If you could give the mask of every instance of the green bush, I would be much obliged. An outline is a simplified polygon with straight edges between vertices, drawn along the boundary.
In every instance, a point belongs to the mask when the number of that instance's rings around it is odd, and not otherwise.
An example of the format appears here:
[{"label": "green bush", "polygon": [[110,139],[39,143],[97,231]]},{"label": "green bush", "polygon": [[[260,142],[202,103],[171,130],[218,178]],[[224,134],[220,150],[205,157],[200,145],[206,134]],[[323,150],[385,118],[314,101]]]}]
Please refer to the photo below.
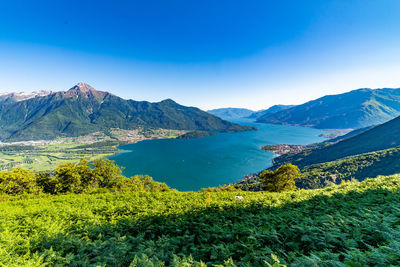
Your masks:
[{"label": "green bush", "polygon": [[267,170],[261,172],[259,176],[261,181],[263,184],[263,189],[270,192],[274,192],[291,191],[296,190],[295,179],[298,179],[300,176],[300,171],[298,167],[292,164],[286,164],[279,167],[275,172]]},{"label": "green bush", "polygon": [[[180,266],[399,266],[400,257],[400,175],[371,179],[358,183],[351,183],[315,190],[299,190],[279,193],[261,192],[241,192],[242,201],[235,200],[236,192],[135,192],[125,191],[88,194],[33,195],[15,196],[0,201],[0,266]],[[101,191],[108,188],[96,188]]]},{"label": "green bush", "polygon": [[82,159],[77,163],[67,163],[57,166],[53,173],[47,172],[33,172],[28,170],[18,169],[14,169],[10,171],[4,171],[0,172],[0,193],[13,195],[25,193],[32,193],[37,194],[42,192],[50,194],[71,193],[118,191],[158,192],[171,190],[166,184],[153,181],[151,177],[140,175],[129,178],[122,175],[122,169],[111,161],[107,159],[99,159],[90,163],[87,159]]},{"label": "green bush", "polygon": [[115,183],[112,187],[121,191],[125,191],[146,192],[162,192],[169,191],[170,189],[165,183],[155,182],[150,176],[144,175],[136,175],[128,179],[124,177],[120,177]]},{"label": "green bush", "polygon": [[43,190],[36,184],[36,176],[34,172],[27,170],[17,168],[9,171],[4,171],[0,172],[0,192],[4,194],[16,195],[17,194],[29,193],[38,194]]},{"label": "green bush", "polygon": [[242,190],[233,186],[232,186],[222,185],[224,186],[216,187],[203,188],[199,191],[202,192],[235,192],[241,192]]}]

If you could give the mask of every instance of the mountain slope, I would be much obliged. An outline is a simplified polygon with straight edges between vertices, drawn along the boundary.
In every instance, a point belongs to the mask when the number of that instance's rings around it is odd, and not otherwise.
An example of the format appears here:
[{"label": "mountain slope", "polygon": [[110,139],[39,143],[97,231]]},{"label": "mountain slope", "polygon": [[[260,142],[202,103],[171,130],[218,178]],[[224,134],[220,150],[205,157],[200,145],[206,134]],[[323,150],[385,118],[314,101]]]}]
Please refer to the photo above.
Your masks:
[{"label": "mountain slope", "polygon": [[360,134],[344,139],[342,141],[332,144],[303,151],[297,154],[285,154],[274,159],[274,163],[278,166],[286,162],[290,162],[299,166],[302,167],[313,164],[332,161],[345,157],[364,153],[392,148],[400,145],[400,117],[398,117],[385,123],[377,126]]},{"label": "mountain slope", "polygon": [[254,111],[248,109],[240,108],[221,108],[217,109],[209,110],[207,112],[223,119],[227,119],[244,118],[250,116]]},{"label": "mountain slope", "polygon": [[344,140],[362,133],[367,131],[375,127],[377,125],[370,125],[372,126],[362,127],[364,128],[359,128],[355,130],[353,130],[343,135],[340,135],[334,138],[329,139],[324,142],[325,143],[335,143]]},{"label": "mountain slope", "polygon": [[281,111],[271,114],[267,114],[259,118],[256,122],[283,124],[307,126],[323,129],[354,129],[382,123],[400,115],[400,89],[360,89],[337,95],[329,95],[286,110]]},{"label": "mountain slope", "polygon": [[27,93],[23,92],[18,93],[14,92],[10,93],[0,93],[0,103],[3,102],[16,102],[25,100],[39,96],[44,96],[48,95],[52,93],[51,91],[42,90],[40,91],[35,91],[31,93]]},{"label": "mountain slope", "polygon": [[[360,183],[350,183],[319,190],[302,190],[280,193],[252,192],[140,192],[100,192],[93,194],[70,194],[15,197],[4,196],[0,204],[0,221],[2,228],[2,241],[0,245],[0,266],[62,266],[66,265],[81,266],[314,266],[397,266],[400,261],[400,208],[400,176],[396,176],[367,180]],[[243,200],[236,200],[239,193]]]},{"label": "mountain slope", "polygon": [[107,92],[98,91],[86,84],[80,83],[66,92],[57,92],[44,96],[40,96],[17,102],[0,103],[0,139],[5,140],[26,140],[51,139],[61,136],[78,136],[97,131],[106,130],[110,128],[135,129],[139,127],[147,127],[173,129],[194,130],[232,131],[255,130],[253,127],[242,126],[226,121],[193,107],[187,107],[180,105],[169,99],[156,103],[152,103],[144,101],[125,100]]},{"label": "mountain slope", "polygon": [[333,183],[339,184],[343,180],[347,180],[356,179],[361,181],[367,178],[374,178],[380,175],[392,175],[400,172],[400,147],[393,148],[355,155],[328,162],[310,165],[305,167],[301,170],[301,178],[296,183],[296,185],[302,188],[320,188]]},{"label": "mountain slope", "polygon": [[267,109],[254,112],[249,116],[246,118],[253,119],[258,119],[268,114],[276,113],[276,112],[288,109],[293,107],[296,105],[274,105]]}]

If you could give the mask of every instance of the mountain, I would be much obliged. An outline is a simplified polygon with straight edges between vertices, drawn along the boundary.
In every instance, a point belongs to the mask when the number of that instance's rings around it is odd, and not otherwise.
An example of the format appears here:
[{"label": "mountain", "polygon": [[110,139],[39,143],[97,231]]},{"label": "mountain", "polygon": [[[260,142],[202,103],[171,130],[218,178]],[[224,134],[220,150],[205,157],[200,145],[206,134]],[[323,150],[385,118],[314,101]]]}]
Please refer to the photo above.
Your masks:
[{"label": "mountain", "polygon": [[39,96],[44,96],[48,95],[52,93],[52,91],[42,90],[40,91],[35,91],[30,93],[24,92],[18,92],[20,93],[15,92],[7,93],[9,92],[0,93],[0,103],[9,102],[16,102],[25,100]]},{"label": "mountain", "polygon": [[223,119],[231,119],[244,118],[250,116],[254,111],[248,109],[240,108],[221,108],[217,109],[209,110],[207,112]]},{"label": "mountain", "polygon": [[267,109],[262,110],[254,112],[249,116],[247,118],[253,119],[257,119],[267,114],[270,114],[275,113],[279,111],[288,109],[293,107],[296,105],[274,105]]},{"label": "mountain", "polygon": [[365,127],[356,129],[349,132],[343,135],[340,135],[338,136],[325,141],[322,143],[335,143],[344,140],[362,133],[371,129],[375,127],[377,125],[373,125]]},{"label": "mountain", "polygon": [[317,146],[316,148],[308,149],[296,154],[285,154],[274,159],[275,166],[278,166],[286,162],[290,162],[299,166],[302,167],[314,164],[332,161],[342,158],[375,151],[383,150],[400,146],[400,116],[394,119],[365,131],[357,135],[346,138],[334,144],[328,144],[321,146]]},{"label": "mountain", "polygon": [[301,171],[301,178],[296,183],[296,185],[302,188],[320,188],[333,183],[337,184],[344,180],[356,179],[361,181],[367,178],[374,178],[380,175],[390,175],[399,173],[400,169],[400,147],[396,147],[387,149],[350,156],[332,161],[305,166]]},{"label": "mountain", "polygon": [[271,114],[266,114],[258,119],[257,122],[296,125],[313,127],[321,129],[355,129],[383,123],[400,115],[400,89],[395,89],[385,88],[383,89],[360,89],[351,91],[347,93],[335,95],[330,95],[284,110]]},{"label": "mountain", "polygon": [[226,121],[194,107],[188,107],[180,105],[170,99],[155,103],[143,101],[126,100],[107,92],[98,91],[84,83],[80,83],[66,91],[56,92],[19,101],[4,101],[0,103],[0,140],[27,140],[50,139],[66,136],[79,136],[94,132],[107,130],[111,128],[132,129],[143,127],[189,130],[220,131],[224,132],[254,130],[254,127],[242,126]]},{"label": "mountain", "polygon": [[[367,178],[375,178],[381,175],[389,175],[398,174],[400,170],[400,146],[397,147],[350,156],[335,160],[321,163],[307,165],[301,168],[301,175],[296,181],[296,186],[300,188],[309,189],[313,189],[322,188],[334,184],[339,184],[343,181],[355,180],[362,181]],[[233,185],[244,190],[257,191],[262,190],[261,181],[257,174],[233,184]],[[276,169],[276,165],[270,169]]]},{"label": "mountain", "polygon": [[[284,164],[289,163],[297,165],[301,170],[301,176],[296,182],[296,186],[303,188],[320,188],[334,183],[338,184],[343,180],[374,178],[380,175],[388,175],[395,174],[400,172],[400,116],[387,122],[377,126],[371,126],[355,130],[341,136],[316,144],[308,145],[305,150],[298,152],[289,152],[281,155],[273,159],[273,166],[268,169],[273,170]],[[257,191],[261,189],[260,179],[257,174],[254,174],[236,184],[240,188],[248,190]]]}]

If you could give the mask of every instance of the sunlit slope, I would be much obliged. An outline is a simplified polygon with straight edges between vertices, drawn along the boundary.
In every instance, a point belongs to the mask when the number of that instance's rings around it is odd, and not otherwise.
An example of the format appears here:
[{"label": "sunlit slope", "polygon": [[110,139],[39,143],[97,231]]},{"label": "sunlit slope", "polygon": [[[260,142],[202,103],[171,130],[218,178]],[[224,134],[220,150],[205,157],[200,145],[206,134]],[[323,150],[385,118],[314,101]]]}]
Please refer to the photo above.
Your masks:
[{"label": "sunlit slope", "polygon": [[108,131],[112,128],[126,129],[151,128],[157,128],[181,130],[232,131],[255,130],[255,127],[243,126],[226,121],[197,108],[182,106],[170,99],[154,103],[143,101],[126,100],[107,92],[98,91],[86,84],[81,83],[64,92],[59,92],[15,102],[0,103],[0,140],[29,140],[52,139],[60,137],[80,136],[99,131]]},{"label": "sunlit slope", "polygon": [[[49,196],[3,200],[0,204],[0,263],[6,266],[53,265],[78,265],[135,266],[182,266],[184,262],[200,267],[200,260],[208,265],[233,263],[243,267],[246,262],[252,266],[268,266],[279,261],[283,264],[298,266],[333,265],[365,266],[370,265],[386,266],[391,264],[396,265],[400,260],[400,176],[396,175],[317,190],[304,190],[288,193],[243,192],[191,193],[168,192],[160,193],[115,193]],[[243,200],[234,199],[237,194],[244,196]]]},{"label": "sunlit slope", "polygon": [[395,147],[400,145],[400,116],[390,121],[375,127],[362,133],[346,139],[334,144],[324,146],[309,150],[306,150],[297,154],[285,154],[274,159],[274,164],[279,165],[286,162],[290,162],[301,167],[307,166],[313,164],[336,160],[344,157],[356,155]]},{"label": "sunlit slope", "polygon": [[288,109],[271,114],[267,114],[258,118],[258,122],[308,126],[323,129],[354,129],[382,123],[400,115],[400,90],[387,88],[374,90],[365,88],[367,89],[360,89],[337,95],[328,95]]}]

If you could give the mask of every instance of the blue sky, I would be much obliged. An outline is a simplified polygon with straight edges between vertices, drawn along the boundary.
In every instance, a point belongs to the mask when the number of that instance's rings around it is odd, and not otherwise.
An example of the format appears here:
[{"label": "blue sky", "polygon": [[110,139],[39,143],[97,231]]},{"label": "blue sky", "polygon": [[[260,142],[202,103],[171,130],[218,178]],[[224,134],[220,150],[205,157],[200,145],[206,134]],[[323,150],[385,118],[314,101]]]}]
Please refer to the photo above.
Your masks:
[{"label": "blue sky", "polygon": [[197,106],[203,109],[222,107],[242,107],[261,109],[276,104],[298,104],[328,94],[334,94],[360,88],[400,87],[400,0],[331,1],[327,0],[299,1],[237,1],[233,0],[129,1],[10,1],[0,2],[0,91],[66,90],[82,80],[101,90],[106,90],[125,98],[154,101],[171,98],[184,105]]}]

